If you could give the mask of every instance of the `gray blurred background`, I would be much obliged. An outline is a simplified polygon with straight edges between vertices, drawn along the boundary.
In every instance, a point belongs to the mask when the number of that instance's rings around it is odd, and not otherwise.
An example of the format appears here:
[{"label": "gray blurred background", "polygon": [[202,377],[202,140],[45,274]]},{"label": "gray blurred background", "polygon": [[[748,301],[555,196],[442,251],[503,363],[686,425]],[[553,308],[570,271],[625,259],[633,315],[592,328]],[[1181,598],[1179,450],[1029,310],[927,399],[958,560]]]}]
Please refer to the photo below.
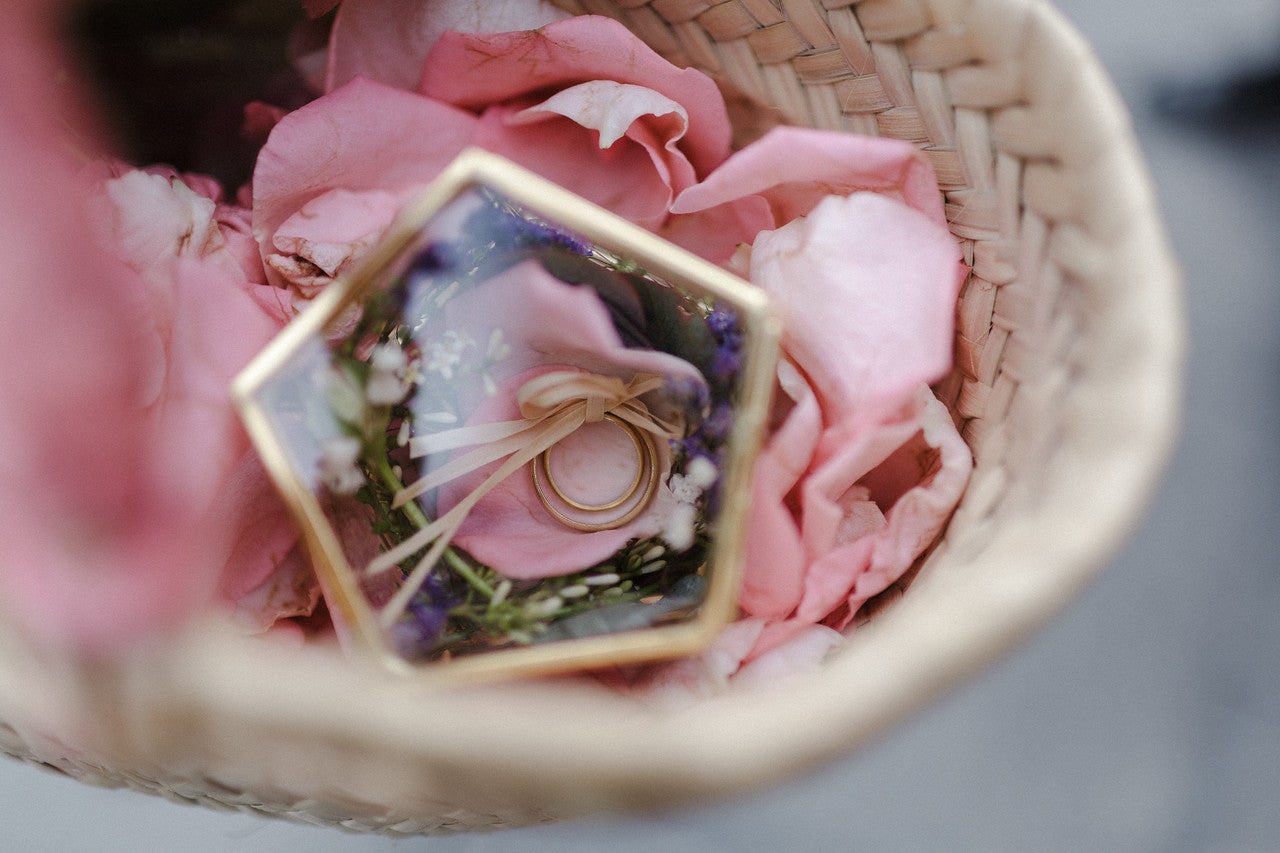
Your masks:
[{"label": "gray blurred background", "polygon": [[[745,799],[662,816],[566,823],[488,835],[392,840],[178,805],[130,792],[95,789],[15,762],[0,761],[0,844],[5,850],[370,851],[669,851],[819,849],[1008,851],[1259,851],[1280,849],[1280,551],[1280,429],[1280,227],[1280,77],[1258,87],[1223,90],[1222,82],[1280,66],[1280,0],[1240,0],[1218,4],[1177,0],[1062,0],[1060,6],[1091,41],[1127,101],[1161,196],[1171,237],[1186,271],[1192,343],[1183,439],[1149,517],[1099,580],[1044,632],[979,678],[856,755],[839,757],[815,774]],[[1231,126],[1222,120],[1224,91],[1249,96],[1225,106]]]}]

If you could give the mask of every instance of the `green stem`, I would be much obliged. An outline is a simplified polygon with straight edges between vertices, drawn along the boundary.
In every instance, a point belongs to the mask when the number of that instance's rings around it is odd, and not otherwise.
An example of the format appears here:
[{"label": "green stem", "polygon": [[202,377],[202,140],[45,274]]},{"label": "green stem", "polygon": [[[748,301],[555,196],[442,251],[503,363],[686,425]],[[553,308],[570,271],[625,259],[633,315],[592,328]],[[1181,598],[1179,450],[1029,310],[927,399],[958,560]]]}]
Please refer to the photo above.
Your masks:
[{"label": "green stem", "polygon": [[[443,560],[474,589],[488,600],[492,599],[495,593],[494,587],[480,577],[470,565],[453,548],[446,548],[442,556]],[[393,469],[385,450],[377,454],[377,470],[384,484],[395,494],[404,489],[404,485]],[[420,529],[426,528],[431,523],[415,499],[400,507],[407,517]]]}]

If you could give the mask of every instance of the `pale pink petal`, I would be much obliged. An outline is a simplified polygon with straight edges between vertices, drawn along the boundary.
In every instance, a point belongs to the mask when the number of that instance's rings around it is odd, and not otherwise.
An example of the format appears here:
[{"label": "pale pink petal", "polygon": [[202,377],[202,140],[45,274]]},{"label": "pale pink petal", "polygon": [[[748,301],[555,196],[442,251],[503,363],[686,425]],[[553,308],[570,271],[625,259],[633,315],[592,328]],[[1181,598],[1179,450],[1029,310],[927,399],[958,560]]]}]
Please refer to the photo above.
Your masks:
[{"label": "pale pink petal", "polygon": [[780,126],[733,155],[698,185],[684,192],[673,204],[673,213],[687,213],[707,209],[748,195],[759,194],[768,199],[780,225],[807,214],[825,197],[870,190],[901,201],[940,225],[945,225],[941,199],[932,168],[909,142],[788,126]]},{"label": "pale pink petal", "polygon": [[919,384],[939,378],[951,365],[955,300],[960,281],[959,250],[947,229],[904,205],[879,195],[859,193],[846,197],[828,197],[805,218],[758,236],[751,257],[751,280],[768,292],[784,326],[783,347],[810,377],[827,419],[837,423],[853,413],[864,419],[902,404]]},{"label": "pale pink petal", "polygon": [[663,59],[616,20],[585,15],[554,23],[538,30],[486,35],[447,33],[439,39],[424,63],[419,90],[428,96],[474,110],[594,80],[636,84],[651,89],[680,104],[688,114],[690,126],[682,148],[699,174],[707,174],[728,156],[731,129],[720,91],[706,75],[691,69],[680,69]]},{"label": "pale pink petal", "polygon": [[837,631],[822,625],[812,625],[794,637],[745,663],[731,678],[734,688],[745,689],[772,687],[784,679],[800,674],[817,671],[832,653],[844,643],[845,638]]},{"label": "pale pink petal", "polygon": [[234,615],[237,622],[243,629],[251,633],[259,633],[274,630],[280,624],[288,636],[294,634],[287,621],[293,617],[308,616],[313,613],[320,596],[320,589],[304,549],[300,543],[273,564],[271,573],[254,588],[230,601],[234,603]]},{"label": "pale pink petal", "polygon": [[291,515],[264,469],[255,451],[249,449],[223,482],[220,502],[226,514],[226,525],[231,534],[230,547],[219,580],[218,597],[226,602],[240,602],[247,595],[263,586],[298,546],[299,536]]},{"label": "pale pink petal", "polygon": [[166,386],[154,409],[155,427],[150,446],[152,462],[162,470],[183,471],[186,490],[201,511],[209,510],[220,497],[220,490],[248,446],[228,393],[231,381],[278,331],[278,325],[263,314],[234,279],[226,279],[221,270],[189,261],[174,261],[170,273],[174,296],[174,315],[169,343]]},{"label": "pale pink petal", "polygon": [[[254,176],[254,229],[264,258],[275,253],[274,236],[281,225],[312,200],[338,188],[357,193],[376,189],[395,193],[431,181],[470,141],[476,121],[470,114],[388,86],[359,79],[289,114],[275,127],[260,154]],[[277,274],[271,273],[274,282],[281,283]]]},{"label": "pale pink petal", "polygon": [[793,401],[784,421],[769,437],[753,468],[751,509],[746,534],[744,572],[739,604],[746,613],[770,619],[781,619],[791,613],[801,600],[807,560],[798,525],[786,499],[808,469],[819,441],[821,417],[816,398],[793,365],[783,360],[779,366],[780,390]]},{"label": "pale pink petal", "polygon": [[534,29],[569,16],[545,0],[344,0],[333,24],[325,89],[330,91],[360,76],[405,89],[414,89],[419,82],[423,61],[438,38],[447,31],[490,33]]},{"label": "pale pink petal", "polygon": [[[607,163],[616,159],[615,145],[624,138],[642,146],[648,154],[655,172],[667,191],[660,214],[664,220],[673,195],[696,182],[696,172],[678,145],[690,127],[688,113],[676,102],[646,87],[607,81],[591,81],[563,89],[545,101],[509,116],[507,122],[511,125],[531,123],[553,116],[561,116],[598,133],[602,159]],[[640,178],[619,173],[615,170],[613,180],[625,186],[633,186]]]},{"label": "pale pink petal", "polygon": [[252,215],[250,209],[230,204],[218,204],[214,215],[219,226],[225,252],[239,269],[249,289],[256,290],[267,282],[257,243],[252,231]]},{"label": "pale pink petal", "polygon": [[956,429],[949,410],[923,388],[921,394],[920,433],[906,450],[879,467],[867,481],[873,482],[876,474],[899,487],[903,481],[915,483],[895,500],[886,512],[887,527],[877,534],[870,570],[857,584],[847,600],[852,614],[869,598],[893,583],[914,560],[939,537],[964,492],[973,468],[972,453]]},{"label": "pale pink petal", "polygon": [[[913,403],[910,413],[879,423],[853,418],[826,431],[823,436],[822,450],[800,488],[803,522],[802,534],[805,548],[810,560],[817,560],[856,537],[856,533],[881,527],[881,522],[857,505],[872,498],[866,489],[860,489],[852,496],[849,491],[911,439],[919,429]],[[918,475],[909,485],[914,487],[919,479]]]},{"label": "pale pink petal", "polygon": [[744,659],[756,644],[765,626],[762,619],[742,619],[727,626],[700,655],[676,661],[656,668],[643,680],[628,688],[635,696],[648,704],[664,708],[681,708],[726,692],[734,676],[739,670]]},{"label": "pale pink petal", "polygon": [[204,256],[222,248],[223,241],[215,219],[216,204],[213,200],[194,191],[180,180],[138,170],[133,170],[107,182],[93,210],[100,244],[111,246],[115,255],[137,271],[144,271],[156,264],[181,255]]}]

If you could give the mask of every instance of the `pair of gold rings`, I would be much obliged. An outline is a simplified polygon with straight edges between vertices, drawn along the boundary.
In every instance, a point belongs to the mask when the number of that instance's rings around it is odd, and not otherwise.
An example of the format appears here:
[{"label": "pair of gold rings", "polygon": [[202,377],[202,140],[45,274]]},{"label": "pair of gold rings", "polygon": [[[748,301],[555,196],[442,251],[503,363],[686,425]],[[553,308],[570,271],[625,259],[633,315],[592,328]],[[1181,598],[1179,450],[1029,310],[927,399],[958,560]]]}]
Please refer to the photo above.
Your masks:
[{"label": "pair of gold rings", "polygon": [[[656,448],[651,434],[611,413],[605,413],[604,420],[620,428],[630,437],[635,451],[636,473],[631,483],[621,494],[603,503],[589,504],[576,500],[567,494],[551,473],[550,455],[554,447],[543,451],[532,463],[532,484],[537,497],[549,514],[562,524],[579,531],[592,532],[618,528],[635,519],[648,505],[656,491],[659,477]],[[613,517],[603,517],[613,512]]]}]

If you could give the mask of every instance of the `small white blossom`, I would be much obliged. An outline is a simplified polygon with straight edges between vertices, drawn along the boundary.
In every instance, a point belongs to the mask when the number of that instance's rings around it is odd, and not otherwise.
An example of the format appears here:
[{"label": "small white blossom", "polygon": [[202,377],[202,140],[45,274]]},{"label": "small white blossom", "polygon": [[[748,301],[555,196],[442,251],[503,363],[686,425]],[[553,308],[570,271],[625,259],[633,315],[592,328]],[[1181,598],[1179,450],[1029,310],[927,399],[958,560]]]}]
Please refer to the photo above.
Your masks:
[{"label": "small white blossom", "polygon": [[563,607],[564,603],[563,599],[558,596],[552,596],[546,599],[528,604],[525,609],[525,613],[528,618],[535,619],[542,619],[550,616],[554,614]]},{"label": "small white blossom", "polygon": [[676,500],[683,504],[695,504],[704,490],[688,475],[673,474],[669,482],[669,488]]},{"label": "small white blossom", "polygon": [[438,374],[446,380],[452,380],[455,370],[462,362],[462,356],[466,349],[475,346],[475,342],[467,335],[450,330],[444,333],[442,340],[431,343],[428,348],[425,369]]},{"label": "small white blossom", "polygon": [[714,463],[703,456],[696,456],[686,467],[685,475],[691,482],[704,491],[712,486],[718,480],[719,472]]},{"label": "small white blossom", "polygon": [[693,545],[697,519],[697,505],[705,491],[717,481],[720,472],[708,458],[698,456],[689,461],[684,473],[672,475],[669,482],[669,488],[678,502],[669,515],[661,536],[675,551],[685,551]]},{"label": "small white blossom", "polygon": [[394,405],[402,401],[409,390],[410,385],[406,378],[409,359],[403,351],[398,341],[392,340],[374,347],[370,357],[370,372],[365,391],[366,397],[371,404],[381,406]]},{"label": "small white blossom", "polygon": [[680,502],[673,507],[668,516],[661,537],[676,551],[685,551],[694,545],[695,529],[697,514],[696,507],[692,503]]},{"label": "small white blossom", "polygon": [[365,479],[357,464],[362,448],[361,442],[356,437],[342,436],[331,440],[324,445],[318,468],[322,484],[330,491],[336,494],[352,494],[365,484]]},{"label": "small white blossom", "polygon": [[325,392],[327,401],[336,417],[344,423],[359,424],[364,418],[365,402],[357,381],[348,371],[340,367],[334,367],[327,373]]},{"label": "small white blossom", "polygon": [[504,334],[501,328],[495,328],[492,332],[489,339],[486,351],[486,357],[491,362],[495,362],[503,360],[511,354],[511,349],[505,340]]}]

